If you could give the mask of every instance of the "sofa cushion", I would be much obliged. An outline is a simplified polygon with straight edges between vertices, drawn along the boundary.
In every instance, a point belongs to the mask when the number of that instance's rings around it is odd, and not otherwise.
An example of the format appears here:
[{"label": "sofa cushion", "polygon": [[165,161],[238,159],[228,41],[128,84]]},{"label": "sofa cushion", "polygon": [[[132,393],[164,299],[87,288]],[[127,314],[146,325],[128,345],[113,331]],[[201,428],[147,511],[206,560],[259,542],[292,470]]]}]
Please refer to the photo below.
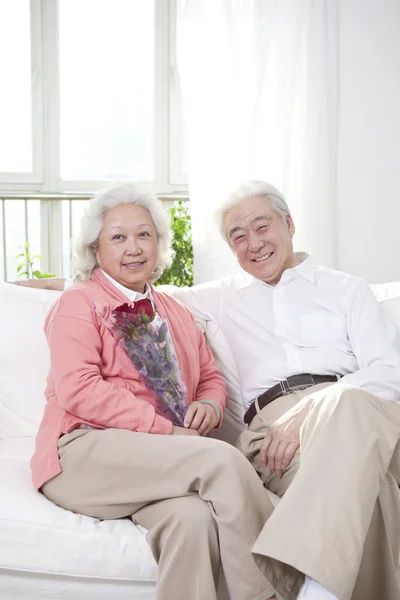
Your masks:
[{"label": "sofa cushion", "polygon": [[[145,538],[145,530],[137,526],[129,519],[102,521],[67,511],[56,506],[35,490],[31,482],[29,460],[33,452],[34,438],[14,438],[0,440],[0,568],[5,568],[38,572],[89,577],[99,577],[130,580],[156,581],[157,567]],[[73,551],[79,547],[79,551]]]},{"label": "sofa cushion", "polygon": [[400,281],[396,282],[387,283],[370,285],[377,299],[387,316],[395,326],[400,337]]}]

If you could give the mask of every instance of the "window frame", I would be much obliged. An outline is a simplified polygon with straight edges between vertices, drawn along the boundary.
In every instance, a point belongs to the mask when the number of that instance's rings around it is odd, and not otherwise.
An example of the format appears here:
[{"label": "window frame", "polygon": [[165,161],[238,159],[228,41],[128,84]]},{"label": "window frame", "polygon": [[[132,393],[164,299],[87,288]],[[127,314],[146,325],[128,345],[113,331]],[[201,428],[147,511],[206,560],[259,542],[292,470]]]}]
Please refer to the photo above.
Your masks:
[{"label": "window frame", "polygon": [[[66,194],[76,192],[92,193],[105,185],[106,181],[62,181],[61,176],[60,153],[60,107],[58,21],[58,0],[30,0],[31,18],[32,143],[32,173],[0,173],[0,191],[31,192],[50,194]],[[176,0],[155,0],[155,46],[154,91],[154,181],[150,182],[138,181],[141,186],[158,195],[165,195],[188,192],[187,177],[180,169],[183,152],[179,130],[180,117],[179,86],[176,68]]]}]

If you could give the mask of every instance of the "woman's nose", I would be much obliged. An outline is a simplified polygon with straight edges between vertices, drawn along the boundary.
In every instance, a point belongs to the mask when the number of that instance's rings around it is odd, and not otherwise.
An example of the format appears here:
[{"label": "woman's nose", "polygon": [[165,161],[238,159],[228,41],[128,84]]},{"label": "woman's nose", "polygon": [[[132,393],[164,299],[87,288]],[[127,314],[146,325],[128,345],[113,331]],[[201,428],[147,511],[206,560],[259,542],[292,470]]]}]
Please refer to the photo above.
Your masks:
[{"label": "woman's nose", "polygon": [[132,238],[134,239],[129,240],[127,245],[126,252],[127,254],[132,255],[136,255],[141,254],[142,250],[136,239]]}]

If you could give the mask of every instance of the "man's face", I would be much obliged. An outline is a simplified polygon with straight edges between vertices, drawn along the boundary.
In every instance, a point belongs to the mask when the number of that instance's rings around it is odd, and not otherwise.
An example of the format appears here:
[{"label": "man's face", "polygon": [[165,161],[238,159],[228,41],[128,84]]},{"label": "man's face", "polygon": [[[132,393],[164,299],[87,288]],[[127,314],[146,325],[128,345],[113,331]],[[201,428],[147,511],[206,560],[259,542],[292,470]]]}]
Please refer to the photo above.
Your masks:
[{"label": "man's face", "polygon": [[224,221],[229,242],[240,265],[244,270],[255,277],[271,285],[275,285],[279,282],[284,271],[289,268],[294,267],[297,263],[293,251],[292,239],[295,229],[293,221],[291,217],[284,218],[272,209],[265,198],[256,197],[251,198],[232,208],[227,213]]}]

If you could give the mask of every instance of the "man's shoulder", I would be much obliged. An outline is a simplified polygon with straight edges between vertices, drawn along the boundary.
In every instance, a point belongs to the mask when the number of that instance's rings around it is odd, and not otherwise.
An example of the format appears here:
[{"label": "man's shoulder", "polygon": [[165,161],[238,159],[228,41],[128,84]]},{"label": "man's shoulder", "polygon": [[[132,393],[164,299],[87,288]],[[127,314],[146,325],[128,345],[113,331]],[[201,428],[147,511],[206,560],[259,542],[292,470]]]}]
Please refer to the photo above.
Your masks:
[{"label": "man's shoulder", "polygon": [[337,285],[342,284],[346,286],[367,286],[368,285],[365,280],[358,276],[342,271],[320,265],[317,264],[315,274],[317,284],[321,284],[332,283],[333,285]]},{"label": "man's shoulder", "polygon": [[366,281],[362,278],[346,272],[323,266],[317,266],[315,273],[315,282],[322,294],[336,300],[342,307],[351,305],[356,298],[360,299],[369,297],[372,293],[370,288]]}]

